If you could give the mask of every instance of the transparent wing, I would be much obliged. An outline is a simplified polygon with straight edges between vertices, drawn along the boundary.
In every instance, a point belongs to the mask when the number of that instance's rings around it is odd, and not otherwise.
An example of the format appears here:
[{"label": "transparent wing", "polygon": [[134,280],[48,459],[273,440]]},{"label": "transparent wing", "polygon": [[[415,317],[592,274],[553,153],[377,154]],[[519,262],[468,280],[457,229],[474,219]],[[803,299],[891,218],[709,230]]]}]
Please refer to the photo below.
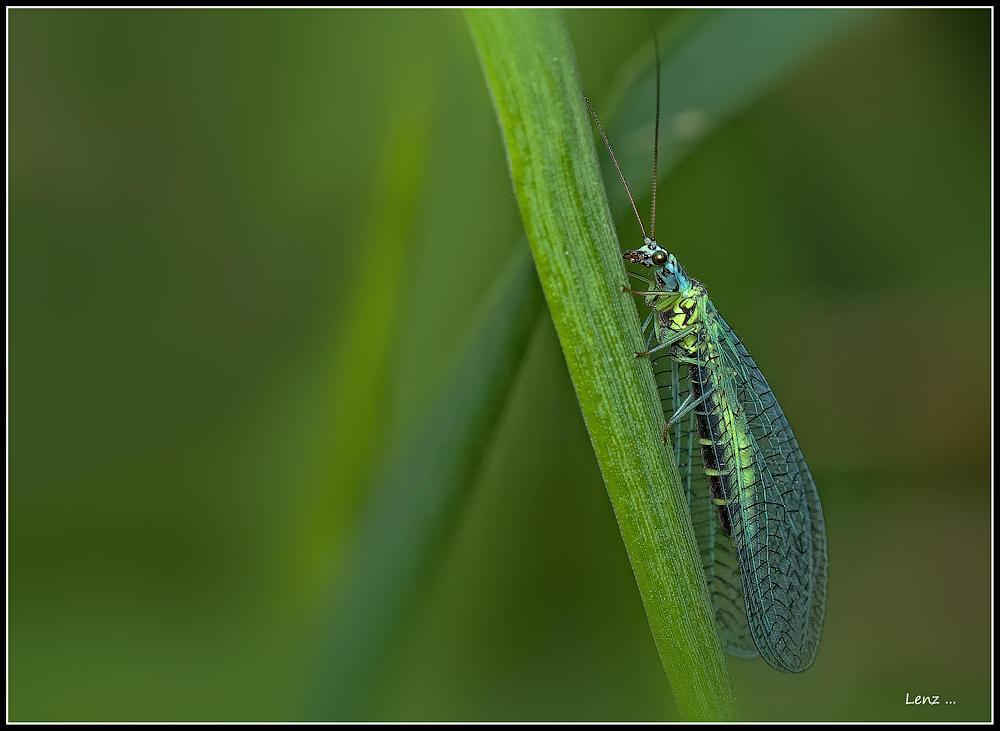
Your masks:
[{"label": "transparent wing", "polygon": [[745,588],[746,616],[758,650],[770,664],[780,670],[799,672],[809,667],[816,653],[825,610],[827,563],[825,527],[819,497],[812,476],[785,417],[767,382],[739,339],[708,301],[704,321],[706,335],[716,346],[717,359],[709,365],[712,383],[734,407],[734,418],[748,437],[737,449],[739,464],[753,464],[754,479],[734,487],[734,500],[728,507],[732,525],[732,537]]},{"label": "transparent wing", "polygon": [[[724,651],[733,656],[744,658],[756,657],[759,653],[753,640],[746,614],[742,583],[737,555],[730,538],[721,530],[716,507],[712,502],[702,462],[694,410],[674,424],[671,436],[674,455],[685,491],[694,527],[702,564],[712,601],[717,625]],[[668,357],[663,357],[653,364],[661,402],[668,419],[688,396],[690,388],[687,376],[688,368],[673,361]]]}]

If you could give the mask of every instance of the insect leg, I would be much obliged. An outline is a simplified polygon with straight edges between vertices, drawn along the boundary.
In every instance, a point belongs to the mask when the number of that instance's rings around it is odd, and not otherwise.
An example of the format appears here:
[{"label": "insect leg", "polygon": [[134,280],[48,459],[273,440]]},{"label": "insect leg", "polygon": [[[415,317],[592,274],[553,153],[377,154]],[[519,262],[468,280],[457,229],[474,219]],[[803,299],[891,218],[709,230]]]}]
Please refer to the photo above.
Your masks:
[{"label": "insect leg", "polygon": [[696,399],[693,398],[693,394],[689,394],[683,403],[676,409],[667,422],[664,434],[664,444],[670,429],[677,421],[681,417],[685,415],[704,402],[707,397],[714,391],[713,387],[705,391]]},{"label": "insect leg", "polygon": [[641,332],[645,332],[650,325],[655,314],[651,311],[642,325]]},{"label": "insect leg", "polygon": [[699,325],[692,325],[676,332],[672,336],[661,342],[656,346],[646,351],[635,353],[635,357],[647,356],[660,351],[672,345],[682,339],[696,330]]},{"label": "insect leg", "polygon": [[[680,399],[680,375],[678,366],[676,362],[672,360],[670,361],[671,371],[671,390],[672,412],[678,410]],[[675,436],[674,441],[675,461],[680,465],[680,453],[681,445],[679,444],[680,428]],[[689,509],[690,507],[690,479],[688,475],[686,482],[686,494],[688,499]],[[690,464],[690,458],[686,461]]]},{"label": "insect leg", "polygon": [[704,361],[699,360],[683,356],[672,356],[672,358],[675,362],[680,363],[695,365],[703,367],[707,367],[709,364]]}]

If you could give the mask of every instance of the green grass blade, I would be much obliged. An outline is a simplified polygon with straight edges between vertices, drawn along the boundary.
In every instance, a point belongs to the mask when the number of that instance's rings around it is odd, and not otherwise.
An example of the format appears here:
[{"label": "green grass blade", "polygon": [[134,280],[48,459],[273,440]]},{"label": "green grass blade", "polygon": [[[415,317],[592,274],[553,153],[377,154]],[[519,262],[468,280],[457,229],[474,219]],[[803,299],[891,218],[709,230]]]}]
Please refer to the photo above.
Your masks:
[{"label": "green grass blade", "polygon": [[707,590],[676,468],[660,441],[664,421],[649,365],[632,357],[641,342],[634,303],[621,289],[625,275],[605,193],[571,44],[560,13],[552,11],[472,11],[467,14],[506,143],[512,177],[540,279],[630,559],[656,644],[682,714],[689,719],[733,719],[736,715],[732,687],[712,618]]},{"label": "green grass blade", "polygon": [[541,304],[541,295],[527,251],[523,248],[512,256],[470,338],[448,385],[417,427],[387,452],[369,491],[371,500],[361,519],[345,578],[339,583],[327,626],[316,650],[317,665],[309,682],[306,716],[311,719],[353,719],[365,714],[373,678],[393,646],[422,586],[465,494],[472,483],[537,320]]}]

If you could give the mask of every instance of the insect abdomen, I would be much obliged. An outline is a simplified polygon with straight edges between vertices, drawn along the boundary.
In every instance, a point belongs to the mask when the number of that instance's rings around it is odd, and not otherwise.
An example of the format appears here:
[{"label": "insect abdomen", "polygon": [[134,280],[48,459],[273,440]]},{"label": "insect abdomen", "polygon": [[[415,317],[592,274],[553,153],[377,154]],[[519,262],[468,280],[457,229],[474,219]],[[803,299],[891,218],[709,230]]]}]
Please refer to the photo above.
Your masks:
[{"label": "insect abdomen", "polygon": [[727,403],[726,394],[722,391],[712,389],[712,366],[700,365],[691,365],[689,376],[692,394],[695,399],[702,397],[708,391],[701,408],[695,411],[703,464],[712,500],[716,506],[720,524],[725,535],[731,538],[733,527],[728,506],[740,500],[739,490],[749,491],[757,479],[752,467],[747,436],[741,429],[735,405]]},{"label": "insect abdomen", "polygon": [[[703,465],[711,497],[716,506],[718,517],[723,533],[728,537],[732,537],[732,525],[725,504],[727,497],[731,495],[731,473],[724,461],[719,459],[717,448],[723,445],[727,440],[720,427],[714,396],[710,393],[701,408],[695,410],[697,433],[701,451]],[[692,398],[699,399],[704,395],[705,385],[702,380],[701,367],[691,364],[689,375]]]}]

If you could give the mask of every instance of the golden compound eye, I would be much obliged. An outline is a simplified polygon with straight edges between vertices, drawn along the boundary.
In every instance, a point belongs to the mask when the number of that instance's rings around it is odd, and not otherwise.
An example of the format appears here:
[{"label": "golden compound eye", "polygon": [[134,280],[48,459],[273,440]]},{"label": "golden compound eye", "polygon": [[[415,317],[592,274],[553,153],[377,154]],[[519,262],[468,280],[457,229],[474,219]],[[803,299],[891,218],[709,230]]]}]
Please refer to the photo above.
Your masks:
[{"label": "golden compound eye", "polygon": [[661,252],[656,252],[651,258],[652,262],[657,266],[661,266],[666,263],[667,259],[667,255]]}]

